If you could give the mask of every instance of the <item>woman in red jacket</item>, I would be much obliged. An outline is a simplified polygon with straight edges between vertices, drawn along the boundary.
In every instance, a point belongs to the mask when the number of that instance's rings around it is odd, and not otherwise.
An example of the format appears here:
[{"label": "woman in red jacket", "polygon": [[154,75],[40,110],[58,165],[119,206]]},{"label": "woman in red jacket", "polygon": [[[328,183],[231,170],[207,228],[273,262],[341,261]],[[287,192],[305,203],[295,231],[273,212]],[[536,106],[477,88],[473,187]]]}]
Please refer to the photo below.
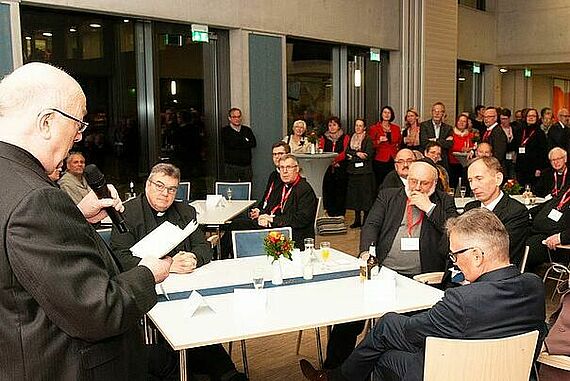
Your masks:
[{"label": "woman in red jacket", "polygon": [[381,111],[381,120],[374,125],[369,130],[369,135],[373,143],[375,150],[375,156],[373,162],[373,167],[376,179],[376,186],[379,187],[387,174],[394,169],[394,159],[401,143],[401,127],[393,123],[395,117],[394,110],[389,106],[384,106]]}]

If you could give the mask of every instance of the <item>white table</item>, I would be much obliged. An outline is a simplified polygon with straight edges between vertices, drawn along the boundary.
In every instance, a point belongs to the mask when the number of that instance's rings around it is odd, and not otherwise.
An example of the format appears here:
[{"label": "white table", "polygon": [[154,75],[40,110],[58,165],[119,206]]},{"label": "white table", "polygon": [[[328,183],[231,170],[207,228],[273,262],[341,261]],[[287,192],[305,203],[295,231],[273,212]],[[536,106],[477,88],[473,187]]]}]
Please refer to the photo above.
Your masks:
[{"label": "white table", "polygon": [[[204,297],[208,304],[216,312],[200,310],[192,317],[185,311],[189,302],[185,299],[159,303],[147,314],[172,347],[180,352],[181,364],[185,364],[185,349],[213,344],[272,335],[340,323],[379,317],[389,311],[406,312],[428,308],[441,299],[444,292],[399,275],[388,269],[382,268],[380,280],[361,282],[359,276],[266,288],[267,300],[266,308],[263,312],[234,303],[238,298],[233,292]],[[266,281],[270,278],[270,267],[265,256],[252,257],[211,262],[188,275],[171,274],[164,283],[164,287],[172,298],[174,292],[239,284],[251,283],[253,271],[257,266],[267,264]],[[358,269],[358,259],[332,249],[327,269],[322,268],[320,264],[315,264],[315,273]],[[287,261],[283,267],[283,276],[286,284],[288,278],[301,276],[301,261],[296,259],[293,263]],[[181,380],[185,380],[185,367],[181,366]]]},{"label": "white table", "polygon": [[[459,211],[463,211],[466,204],[472,201],[476,201],[474,197],[468,197],[460,198],[462,197],[458,197],[454,198],[456,209]],[[544,200],[546,199],[539,197],[535,197],[535,202],[532,204],[525,204],[525,200],[522,197],[522,195],[512,195],[511,197],[516,200],[526,205],[528,209],[532,208],[546,201]]]},{"label": "white table", "polygon": [[328,167],[339,153],[325,152],[324,153],[308,154],[297,153],[293,155],[298,159],[302,171],[301,175],[306,178],[308,182],[314,190],[317,197],[322,197],[323,178]]}]

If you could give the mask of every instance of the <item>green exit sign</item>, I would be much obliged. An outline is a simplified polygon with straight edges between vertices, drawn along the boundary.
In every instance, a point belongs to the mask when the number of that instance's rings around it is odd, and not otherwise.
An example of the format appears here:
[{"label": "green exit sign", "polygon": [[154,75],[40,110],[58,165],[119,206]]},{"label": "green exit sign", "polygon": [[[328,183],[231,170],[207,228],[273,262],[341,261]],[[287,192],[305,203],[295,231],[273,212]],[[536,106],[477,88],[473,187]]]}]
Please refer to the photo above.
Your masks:
[{"label": "green exit sign", "polygon": [[208,25],[203,25],[193,24],[191,25],[192,35],[192,41],[195,42],[205,42],[205,43],[209,42]]},{"label": "green exit sign", "polygon": [[370,61],[374,61],[379,62],[381,61],[380,56],[380,49],[372,48],[370,50]]},{"label": "green exit sign", "polygon": [[524,71],[524,77],[529,78],[532,76],[532,70],[528,68],[525,68]]}]

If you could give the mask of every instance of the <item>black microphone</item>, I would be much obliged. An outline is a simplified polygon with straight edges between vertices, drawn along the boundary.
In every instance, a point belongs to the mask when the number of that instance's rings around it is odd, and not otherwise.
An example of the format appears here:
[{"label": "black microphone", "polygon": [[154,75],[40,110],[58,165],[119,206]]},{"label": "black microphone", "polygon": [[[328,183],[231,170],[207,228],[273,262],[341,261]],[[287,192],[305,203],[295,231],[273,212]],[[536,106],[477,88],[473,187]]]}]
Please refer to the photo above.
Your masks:
[{"label": "black microphone", "polygon": [[[104,176],[95,164],[88,164],[83,171],[88,184],[97,196],[99,199],[106,198],[113,198],[109,190]],[[112,207],[106,207],[105,210],[115,226],[121,234],[128,232],[128,229],[123,218],[122,214]]]}]

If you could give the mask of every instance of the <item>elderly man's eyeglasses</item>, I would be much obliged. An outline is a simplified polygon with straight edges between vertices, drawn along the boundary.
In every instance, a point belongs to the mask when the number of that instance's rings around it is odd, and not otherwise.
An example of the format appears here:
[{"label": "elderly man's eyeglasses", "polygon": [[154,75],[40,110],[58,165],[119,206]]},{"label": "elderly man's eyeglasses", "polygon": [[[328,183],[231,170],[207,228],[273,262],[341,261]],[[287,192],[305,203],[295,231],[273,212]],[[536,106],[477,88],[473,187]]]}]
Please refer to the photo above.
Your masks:
[{"label": "elderly man's eyeglasses", "polygon": [[166,189],[168,194],[174,194],[177,192],[178,186],[167,186],[161,182],[156,182],[149,179],[149,183],[153,185],[158,192],[162,192]]},{"label": "elderly man's eyeglasses", "polygon": [[291,166],[279,166],[279,170],[284,172],[288,172],[293,170],[294,169],[298,167],[298,165],[293,165]]},{"label": "elderly man's eyeglasses", "polygon": [[430,180],[421,180],[413,178],[408,178],[408,183],[413,187],[417,185],[418,184],[420,184],[421,187],[427,187],[432,185],[434,181]]},{"label": "elderly man's eyeglasses", "polygon": [[82,133],[86,130],[89,125],[90,124],[79,119],[56,108],[49,108],[45,110],[47,110],[56,112],[65,117],[74,121],[80,125],[79,130],[78,128],[78,133]]},{"label": "elderly man's eyeglasses", "polygon": [[[469,247],[453,252],[449,251],[449,256],[452,262],[455,263],[457,262],[457,256],[460,254],[476,249],[478,247]],[[482,251],[481,254],[484,254]]]},{"label": "elderly man's eyeglasses", "polygon": [[410,165],[416,160],[412,159],[408,159],[406,160],[402,159],[398,159],[400,160],[396,160],[395,163],[401,165],[405,164]]}]

